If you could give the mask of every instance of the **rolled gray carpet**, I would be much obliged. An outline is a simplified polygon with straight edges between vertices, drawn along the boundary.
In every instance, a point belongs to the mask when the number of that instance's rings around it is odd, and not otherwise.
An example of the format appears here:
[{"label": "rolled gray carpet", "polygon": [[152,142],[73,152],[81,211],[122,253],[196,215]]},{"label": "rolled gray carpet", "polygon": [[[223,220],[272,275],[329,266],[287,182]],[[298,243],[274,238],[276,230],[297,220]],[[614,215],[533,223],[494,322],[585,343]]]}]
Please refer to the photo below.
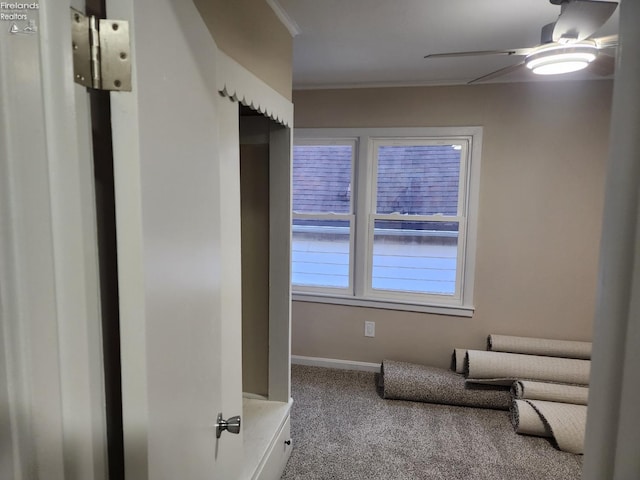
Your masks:
[{"label": "rolled gray carpet", "polygon": [[452,354],[451,369],[457,373],[462,374],[464,373],[464,366],[467,349],[455,348]]},{"label": "rolled gray carpet", "polygon": [[514,398],[519,399],[541,400],[582,405],[587,405],[589,391],[588,387],[541,382],[522,380],[514,382],[511,390]]},{"label": "rolled gray carpet", "polygon": [[492,351],[527,354],[580,359],[590,359],[592,346],[592,342],[560,340],[500,335],[490,334],[487,340],[487,350]]},{"label": "rolled gray carpet", "polygon": [[535,409],[544,423],[550,430],[558,446],[561,450],[576,454],[584,454],[584,443],[586,426],[587,406],[536,400],[524,400]]},{"label": "rolled gray carpet", "polygon": [[446,369],[438,368],[403,362],[384,360],[381,367],[380,383],[384,398],[463,406],[505,410],[509,410],[511,403],[511,396],[508,389],[479,385],[469,386],[465,384],[464,376]]},{"label": "rolled gray carpet", "polygon": [[542,437],[552,437],[552,432],[548,425],[546,425],[538,413],[531,404],[524,400],[517,399],[513,401],[511,409],[511,416],[513,427],[517,433]]},{"label": "rolled gray carpet", "polygon": [[465,362],[465,373],[468,382],[511,386],[515,380],[537,380],[545,382],[562,383],[585,385],[589,384],[590,360],[583,360],[520,354],[488,351],[468,350]]}]

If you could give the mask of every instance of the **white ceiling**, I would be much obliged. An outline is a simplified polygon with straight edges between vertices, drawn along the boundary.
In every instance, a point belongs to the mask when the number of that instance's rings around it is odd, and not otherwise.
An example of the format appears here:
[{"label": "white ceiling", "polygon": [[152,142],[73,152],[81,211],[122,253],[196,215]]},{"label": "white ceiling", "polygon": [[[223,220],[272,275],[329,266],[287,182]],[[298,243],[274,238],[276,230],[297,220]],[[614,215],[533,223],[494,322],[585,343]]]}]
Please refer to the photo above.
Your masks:
[{"label": "white ceiling", "polygon": [[[493,71],[522,61],[522,57],[488,56],[440,59],[423,59],[426,54],[474,50],[506,49],[532,47],[540,43],[540,31],[543,25],[555,21],[560,13],[560,7],[552,4],[547,0],[269,0],[276,8],[280,6],[288,17],[297,25],[300,33],[294,37],[293,74],[294,88],[313,88],[399,85],[436,85],[465,83]],[[523,71],[493,80],[503,82],[601,78],[587,71],[552,77],[539,76]],[[613,16],[594,36],[617,34],[618,8]]]}]

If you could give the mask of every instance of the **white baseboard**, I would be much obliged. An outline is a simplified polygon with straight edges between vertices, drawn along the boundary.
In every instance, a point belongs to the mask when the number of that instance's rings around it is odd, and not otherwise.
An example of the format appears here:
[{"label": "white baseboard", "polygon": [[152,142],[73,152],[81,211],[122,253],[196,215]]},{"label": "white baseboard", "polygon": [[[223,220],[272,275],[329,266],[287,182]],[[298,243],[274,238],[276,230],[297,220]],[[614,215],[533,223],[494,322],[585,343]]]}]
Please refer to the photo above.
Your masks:
[{"label": "white baseboard", "polygon": [[380,363],[374,363],[345,360],[306,356],[292,355],[291,358],[291,363],[300,365],[313,366],[327,368],[376,372],[380,372]]}]

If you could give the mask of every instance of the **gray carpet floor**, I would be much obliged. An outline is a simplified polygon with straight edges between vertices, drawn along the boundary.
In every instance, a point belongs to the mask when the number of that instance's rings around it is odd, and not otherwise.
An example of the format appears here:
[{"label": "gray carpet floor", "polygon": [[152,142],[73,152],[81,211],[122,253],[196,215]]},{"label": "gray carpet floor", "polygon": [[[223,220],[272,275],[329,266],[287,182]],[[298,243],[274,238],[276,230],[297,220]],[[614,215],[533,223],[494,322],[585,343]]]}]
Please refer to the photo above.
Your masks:
[{"label": "gray carpet floor", "polygon": [[577,480],[581,478],[582,456],[561,452],[546,439],[519,435],[513,431],[508,412],[502,411],[383,399],[378,394],[375,373],[318,368],[292,365],[292,396],[294,400],[291,416],[293,450],[282,479],[287,480],[486,480]]}]

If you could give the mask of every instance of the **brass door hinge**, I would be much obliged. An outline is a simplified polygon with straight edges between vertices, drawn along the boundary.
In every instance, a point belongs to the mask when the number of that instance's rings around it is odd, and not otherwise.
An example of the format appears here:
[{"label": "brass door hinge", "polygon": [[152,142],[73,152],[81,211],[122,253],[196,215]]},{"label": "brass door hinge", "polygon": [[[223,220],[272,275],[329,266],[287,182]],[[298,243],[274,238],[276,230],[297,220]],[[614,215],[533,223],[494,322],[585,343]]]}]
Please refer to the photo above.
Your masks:
[{"label": "brass door hinge", "polygon": [[94,16],[86,16],[82,13],[72,8],[71,13],[74,78],[75,82],[84,86],[95,89],[117,91],[131,91],[131,70],[129,25],[127,21],[119,20],[98,19]]}]

